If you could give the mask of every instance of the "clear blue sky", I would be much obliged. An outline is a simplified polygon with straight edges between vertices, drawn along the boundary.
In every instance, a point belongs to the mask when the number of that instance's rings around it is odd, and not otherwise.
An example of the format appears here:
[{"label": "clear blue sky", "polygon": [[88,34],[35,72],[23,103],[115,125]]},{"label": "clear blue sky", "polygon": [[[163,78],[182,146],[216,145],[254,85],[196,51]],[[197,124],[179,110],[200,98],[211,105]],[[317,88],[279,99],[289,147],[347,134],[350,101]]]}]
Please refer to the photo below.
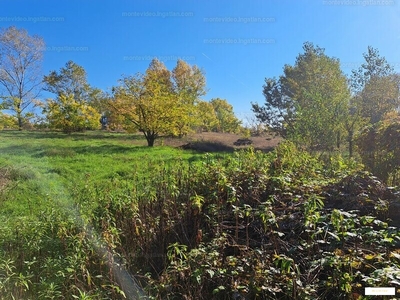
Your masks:
[{"label": "clear blue sky", "polygon": [[309,41],[326,49],[327,54],[341,59],[343,72],[348,73],[361,64],[368,45],[378,48],[381,54],[400,72],[400,17],[399,0],[324,0],[307,1],[291,0],[196,0],[144,0],[140,1],[98,0],[40,0],[0,0],[0,27],[16,26],[43,37],[47,48],[44,56],[43,73],[47,74],[52,70],[59,70],[70,59],[85,68],[91,85],[108,91],[123,76],[145,71],[153,57],[159,57],[171,70],[179,57],[202,68],[206,74],[208,93],[202,99],[207,100],[217,97],[227,99],[234,107],[236,114],[242,119],[251,112],[250,101],[263,103],[262,88],[265,77],[280,76],[284,64],[293,64],[297,55],[302,51],[302,43]]}]

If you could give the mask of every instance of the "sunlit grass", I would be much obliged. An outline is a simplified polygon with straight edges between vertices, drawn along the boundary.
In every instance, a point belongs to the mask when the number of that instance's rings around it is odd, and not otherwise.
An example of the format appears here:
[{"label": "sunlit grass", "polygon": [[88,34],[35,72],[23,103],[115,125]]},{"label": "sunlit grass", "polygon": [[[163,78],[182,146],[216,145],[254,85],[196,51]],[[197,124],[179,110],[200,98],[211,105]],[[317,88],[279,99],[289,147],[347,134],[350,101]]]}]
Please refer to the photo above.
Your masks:
[{"label": "sunlit grass", "polygon": [[7,194],[7,198],[0,202],[1,214],[12,215],[31,214],[39,211],[51,201],[57,206],[70,204],[70,193],[74,188],[87,184],[88,180],[93,183],[99,184],[109,181],[114,178],[130,180],[136,176],[145,176],[149,170],[161,164],[173,169],[177,161],[186,160],[194,161],[202,155],[193,152],[165,146],[154,147],[140,146],[137,142],[143,140],[142,136],[138,136],[126,134],[116,134],[105,132],[92,132],[67,135],[55,132],[34,132],[2,131],[0,135],[0,166],[9,169],[8,177],[19,187]]}]

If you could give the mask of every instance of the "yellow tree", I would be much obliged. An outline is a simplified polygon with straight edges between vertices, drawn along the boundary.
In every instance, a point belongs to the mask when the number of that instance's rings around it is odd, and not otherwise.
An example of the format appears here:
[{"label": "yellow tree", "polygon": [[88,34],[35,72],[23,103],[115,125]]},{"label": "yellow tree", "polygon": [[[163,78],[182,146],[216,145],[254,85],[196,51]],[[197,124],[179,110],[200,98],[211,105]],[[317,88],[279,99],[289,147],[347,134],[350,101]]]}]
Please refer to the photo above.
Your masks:
[{"label": "yellow tree", "polygon": [[97,129],[100,127],[100,112],[99,110],[102,94],[100,90],[91,87],[87,81],[87,75],[85,70],[82,66],[78,65],[72,61],[68,61],[65,66],[58,71],[51,71],[48,76],[44,76],[43,81],[45,85],[44,89],[57,95],[56,99],[47,100],[44,110],[51,128],[60,129],[67,133],[78,131]]},{"label": "yellow tree", "polygon": [[196,104],[200,101],[200,97],[206,94],[205,88],[206,84],[205,78],[203,72],[196,66],[191,66],[183,60],[178,60],[176,66],[171,72],[171,76],[174,86],[174,92],[177,98],[179,104],[177,108],[179,116],[176,120],[176,125],[177,135],[181,137],[187,134],[196,122],[196,112],[195,114]]},{"label": "yellow tree", "polygon": [[46,115],[50,128],[59,129],[68,134],[79,131],[98,129],[100,125],[99,121],[100,115],[96,110],[84,102],[79,101],[71,94],[66,95],[60,94],[57,99],[58,100],[49,99],[44,107],[43,112]]},{"label": "yellow tree", "polygon": [[220,132],[224,132],[233,133],[238,131],[242,122],[234,115],[233,106],[228,103],[226,99],[214,98],[210,102],[213,107],[218,121],[215,127],[214,126],[214,131]]},{"label": "yellow tree", "polygon": [[194,124],[196,126],[202,131],[210,131],[218,126],[218,121],[216,113],[213,106],[210,102],[199,100],[196,106],[196,110],[195,117],[196,115],[196,120]]},{"label": "yellow tree", "polygon": [[0,113],[0,130],[4,129],[5,128],[18,128],[18,119],[14,116],[7,114],[3,114],[1,111]]},{"label": "yellow tree", "polygon": [[133,76],[128,76],[121,79],[118,87],[113,88],[114,96],[114,100],[110,104],[116,114],[122,116],[123,127],[127,130],[131,132],[138,130],[143,133],[149,146],[154,146],[154,141],[162,134],[173,134],[174,128],[178,115],[177,106],[178,102],[176,97],[173,94],[173,85],[170,79],[170,72],[166,69],[165,65],[155,58],[151,63],[145,74],[137,74]]},{"label": "yellow tree", "polygon": [[[144,74],[139,73],[133,76],[127,76],[120,80],[120,85],[113,88],[114,98],[110,105],[114,111],[114,115],[119,115],[122,119],[122,126],[129,131],[134,131],[138,130],[143,133],[149,146],[153,146],[156,139],[161,135],[182,135],[187,133],[193,117],[195,113],[192,107],[196,102],[197,97],[203,93],[205,83],[201,73],[197,68],[188,66],[184,61],[178,61],[177,66],[171,73],[163,63],[156,59],[153,59],[149,67]],[[193,78],[199,78],[203,80],[199,83]]]}]

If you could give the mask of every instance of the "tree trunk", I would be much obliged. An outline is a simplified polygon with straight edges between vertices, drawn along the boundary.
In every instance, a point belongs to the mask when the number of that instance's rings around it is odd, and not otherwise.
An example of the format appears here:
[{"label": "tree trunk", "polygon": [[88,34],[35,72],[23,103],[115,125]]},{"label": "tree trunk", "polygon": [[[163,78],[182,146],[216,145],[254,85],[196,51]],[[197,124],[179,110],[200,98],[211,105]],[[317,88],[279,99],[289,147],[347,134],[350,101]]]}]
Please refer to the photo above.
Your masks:
[{"label": "tree trunk", "polygon": [[23,122],[21,114],[19,114],[17,115],[18,123],[18,130],[21,131],[22,131]]},{"label": "tree trunk", "polygon": [[353,131],[351,131],[353,130],[349,131],[349,136],[348,140],[349,144],[349,157],[352,158],[353,154]]},{"label": "tree trunk", "polygon": [[145,136],[149,147],[153,147],[154,145],[155,139],[157,138],[157,134],[150,132],[144,132],[144,134]]},{"label": "tree trunk", "polygon": [[149,138],[151,139],[147,139],[148,145],[149,147],[153,147],[154,145],[154,140],[156,139],[152,138]]},{"label": "tree trunk", "polygon": [[337,132],[336,142],[336,146],[339,151],[340,149],[341,140],[341,136],[340,132]]}]

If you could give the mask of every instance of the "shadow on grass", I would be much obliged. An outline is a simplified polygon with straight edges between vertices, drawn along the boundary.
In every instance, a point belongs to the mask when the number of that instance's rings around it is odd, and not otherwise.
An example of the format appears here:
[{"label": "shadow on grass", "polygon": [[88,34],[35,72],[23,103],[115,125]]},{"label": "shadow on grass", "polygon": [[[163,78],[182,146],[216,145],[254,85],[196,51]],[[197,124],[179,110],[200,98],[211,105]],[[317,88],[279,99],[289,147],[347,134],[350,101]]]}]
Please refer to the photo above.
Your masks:
[{"label": "shadow on grass", "polygon": [[234,152],[235,148],[231,146],[229,146],[220,142],[206,141],[194,141],[196,142],[191,142],[187,144],[180,146],[179,148],[186,150],[194,150],[200,152],[213,152],[211,153],[218,152],[226,152],[230,153]]},{"label": "shadow on grass", "polygon": [[144,146],[134,146],[128,147],[130,146],[108,145],[103,145],[99,146],[80,146],[72,147],[64,148],[66,147],[60,148],[52,148],[43,150],[38,153],[32,155],[32,157],[38,158],[45,157],[73,157],[78,154],[85,155],[106,155],[117,154],[136,153],[140,153],[138,152],[144,153],[148,147]]},{"label": "shadow on grass", "polygon": [[0,131],[0,137],[12,138],[35,139],[61,139],[84,140],[136,140],[140,141],[145,140],[144,136],[140,134],[131,134],[115,132],[97,131],[90,131],[68,134],[62,132],[52,131],[28,131],[8,130]]},{"label": "shadow on grass", "polygon": [[102,145],[98,146],[81,146],[71,147],[69,148],[77,154],[114,154],[135,153],[139,152],[143,153],[152,149],[154,149],[146,146],[132,146],[112,145]]}]

